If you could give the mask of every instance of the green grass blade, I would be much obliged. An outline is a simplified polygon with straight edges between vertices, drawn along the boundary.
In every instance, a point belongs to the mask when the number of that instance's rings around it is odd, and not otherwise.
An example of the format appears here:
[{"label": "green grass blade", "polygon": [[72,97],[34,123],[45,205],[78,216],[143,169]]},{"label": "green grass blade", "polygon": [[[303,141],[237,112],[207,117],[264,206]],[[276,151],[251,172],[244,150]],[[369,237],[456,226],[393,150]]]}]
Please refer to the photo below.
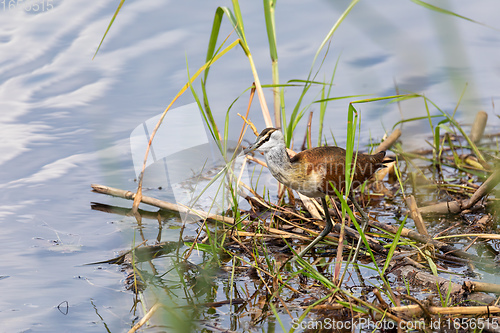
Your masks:
[{"label": "green grass blade", "polygon": [[[312,80],[306,79],[292,79],[286,82],[291,83],[296,83],[294,82],[300,83],[304,83],[304,84],[300,86],[305,86],[308,84],[325,85],[323,86],[329,85],[329,84],[319,81]],[[359,95],[362,96],[364,95]]]},{"label": "green grass blade", "polygon": [[270,306],[273,313],[276,319],[280,325],[283,332],[286,332],[285,326],[284,325],[276,309],[276,308],[272,302],[269,302],[269,306]]},{"label": "green grass blade", "polygon": [[[322,50],[332,37],[334,33],[350,12],[359,1],[360,0],[352,0],[348,7],[346,9],[335,23],[326,36],[320,45],[314,57],[312,65],[313,67],[319,55]],[[309,76],[311,75],[312,71],[312,66],[310,71]]]},{"label": "green grass blade", "polygon": [[275,0],[264,0],[264,12],[266,27],[267,34],[269,43],[269,47],[270,55],[272,62],[277,61],[278,57],[277,52],[276,36],[275,29],[275,19],[274,15],[276,2]]},{"label": "green grass blade", "polygon": [[233,24],[237,29],[238,34],[242,40],[246,47],[247,45],[248,47],[244,30],[243,19],[239,5],[239,1],[237,0],[232,0],[234,15],[236,23],[236,25]]},{"label": "green grass blade", "polygon": [[[261,87],[266,88],[278,88],[295,87],[300,87],[304,85],[292,84],[288,84],[288,83],[286,84],[267,84],[261,85]],[[254,86],[247,88],[247,90],[251,88],[252,88],[256,87]]]},{"label": "green grass blade", "polygon": [[[320,114],[319,125],[318,144],[316,145],[320,146],[321,144],[321,139],[323,135],[324,119],[328,103],[328,102],[325,101],[320,103]],[[331,91],[333,86],[333,82],[336,72],[340,58],[340,54],[336,62],[331,78],[326,96],[326,98],[330,98]],[[322,99],[325,99],[324,91],[325,87],[326,86],[323,86],[322,91]]]},{"label": "green grass blade", "polygon": [[[304,114],[306,108],[301,108],[301,104],[304,97],[307,92],[311,86],[310,84],[306,84],[294,108],[290,117],[290,120],[284,132],[285,140],[287,146],[290,146],[291,141],[294,130],[300,120]],[[359,0],[352,0],[348,7],[341,15],[330,30],[318,48],[315,55],[308,75],[307,80],[308,82],[313,76],[313,72],[314,66],[318,57],[322,51],[325,46],[327,45],[334,33],[352,9]],[[323,65],[324,58],[322,63]]]},{"label": "green grass blade", "polygon": [[[433,136],[434,136],[434,143],[433,156],[434,160],[438,159],[438,155],[440,150],[440,126],[436,126]],[[439,161],[438,162],[439,164]]]},{"label": "green grass blade", "polygon": [[232,0],[233,6],[234,14],[226,7],[220,7],[222,11],[226,14],[239,37],[239,43],[248,58],[254,79],[258,96],[266,126],[270,127],[272,126],[272,122],[262,89],[256,67],[246,39],[241,12],[239,5],[238,0]]},{"label": "green grass blade", "polygon": [[441,115],[433,115],[429,116],[423,116],[411,118],[401,120],[395,123],[395,124],[393,127],[393,129],[397,127],[399,125],[404,123],[416,121],[431,118],[437,118],[444,117]]},{"label": "green grass blade", "polygon": [[196,92],[191,82],[195,81],[190,77],[189,67],[187,57],[186,58],[186,63],[187,71],[189,86],[191,92],[196,102],[206,124],[211,134],[213,139],[216,143],[221,153],[224,157],[225,152],[221,144],[219,133],[215,120],[210,110],[207,99],[205,101],[206,93],[203,82],[202,85],[204,100],[205,109],[204,109]]},{"label": "green grass blade", "polygon": [[[212,26],[212,30],[210,36],[208,45],[206,58],[205,62],[209,62],[214,57],[219,33],[222,20],[224,13],[224,12],[223,8],[219,7],[218,7],[214,16],[214,18]],[[208,67],[204,74],[205,82],[206,80],[208,75],[209,69]]]},{"label": "green grass blade", "polygon": [[394,237],[386,259],[385,262],[384,266],[382,270],[382,275],[385,275],[385,272],[389,265],[393,256],[394,252],[395,251],[401,235],[403,229],[407,219],[408,215],[406,215],[397,231],[396,235]]},{"label": "green grass blade", "polygon": [[348,109],[347,135],[346,144],[345,174],[345,195],[348,195],[350,193],[351,183],[351,173],[353,172],[352,167],[353,166],[352,159],[354,155],[355,133],[357,125],[358,114],[352,103],[350,103]]},{"label": "green grass blade", "polygon": [[458,14],[448,10],[433,5],[422,1],[420,0],[410,0],[413,2],[423,7],[437,12],[443,14],[449,15],[469,21],[478,24],[494,29],[495,30],[499,30],[495,28],[469,18]]},{"label": "green grass blade", "polygon": [[455,119],[446,112],[440,109],[436,104],[426,97],[422,96],[425,100],[432,104],[442,115],[442,116],[446,117],[453,126],[459,130],[459,131],[466,140],[470,146],[472,151],[473,151],[476,156],[482,163],[486,163],[482,154],[477,147],[470,139],[461,126],[457,123]]},{"label": "green grass blade", "polygon": [[301,315],[296,322],[296,325],[292,326],[292,327],[289,332],[290,333],[296,332],[295,331],[296,328],[300,328],[300,323],[305,319],[308,314],[312,309],[326,300],[332,296],[332,294],[328,294],[328,295],[320,299],[309,306],[307,308]]},{"label": "green grass blade", "polygon": [[434,130],[430,113],[429,107],[426,99],[424,97],[424,103],[430,127],[432,132],[434,133]]},{"label": "green grass blade", "polygon": [[216,46],[224,12],[223,8],[219,7],[218,7],[214,16],[214,18],[212,26],[212,30],[210,35],[209,42],[207,50],[206,62],[207,62],[213,58],[215,51]]},{"label": "green grass blade", "polygon": [[122,7],[123,3],[124,5],[125,0],[121,0],[120,3],[117,8],[102,38],[94,55],[92,59],[94,59],[98,52],[113,23]]},{"label": "green grass blade", "polygon": [[[318,138],[317,145],[318,147],[321,146],[321,140],[323,131],[324,123],[324,117],[326,112],[327,102],[324,102],[320,103],[320,115],[318,132]],[[324,99],[325,99],[325,87],[322,87],[321,92],[321,98]]]},{"label": "green grass blade", "polygon": [[394,100],[391,102],[398,102],[402,100],[410,99],[418,97],[422,97],[422,95],[418,94],[406,94],[402,95],[395,95],[379,97],[378,97],[367,99],[350,102],[354,104],[367,103],[378,101],[389,100]]},{"label": "green grass blade", "polygon": [[343,99],[356,98],[364,96],[368,96],[363,94],[361,95],[349,95],[345,96],[331,97],[313,101],[312,103],[323,103],[331,101],[339,100]]},{"label": "green grass blade", "polygon": [[[263,0],[264,6],[264,13],[268,38],[270,55],[272,63],[272,76],[273,84],[279,84],[279,79],[278,58],[276,37],[275,24],[275,12],[276,0]],[[276,86],[273,90],[274,105],[274,109],[275,127],[281,128],[280,96],[280,90]]]},{"label": "green grass blade", "polygon": [[424,252],[426,259],[428,262],[430,268],[432,272],[435,277],[438,277],[438,274],[437,267],[433,259],[432,259],[430,251],[426,249]]},{"label": "green grass blade", "polygon": [[465,132],[461,126],[452,118],[450,116],[449,120],[459,131],[466,140],[470,146],[472,150],[480,162],[486,163],[484,158],[482,154],[479,150],[476,145],[469,137]]}]

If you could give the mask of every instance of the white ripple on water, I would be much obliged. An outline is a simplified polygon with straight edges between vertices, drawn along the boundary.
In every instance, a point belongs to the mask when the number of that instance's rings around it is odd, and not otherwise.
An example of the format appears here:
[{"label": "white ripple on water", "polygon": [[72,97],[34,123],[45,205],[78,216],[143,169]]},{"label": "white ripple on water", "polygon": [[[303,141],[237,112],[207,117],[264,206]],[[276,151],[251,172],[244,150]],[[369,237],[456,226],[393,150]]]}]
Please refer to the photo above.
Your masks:
[{"label": "white ripple on water", "polygon": [[56,179],[68,174],[70,170],[78,167],[89,161],[94,161],[95,159],[93,153],[86,153],[84,154],[77,154],[62,158],[44,166],[38,171],[33,174],[26,177],[9,182],[4,184],[0,184],[0,188],[15,188],[19,187],[45,183],[51,180]]},{"label": "white ripple on water", "polygon": [[[32,16],[21,9],[1,14],[2,28],[0,41],[0,165],[14,159],[22,154],[28,153],[34,144],[51,142],[52,138],[46,133],[50,133],[51,127],[38,119],[40,114],[47,115],[70,116],[68,110],[95,103],[113,87],[119,74],[135,59],[152,51],[168,47],[178,42],[186,36],[185,32],[176,30],[146,35],[139,41],[110,50],[103,48],[94,62],[92,57],[114,11],[111,5],[101,2],[89,5],[88,1],[62,1],[55,9]],[[81,154],[70,156],[54,156],[54,161],[47,164],[31,175],[5,183],[1,187],[17,187],[23,184],[34,184],[63,176],[71,169],[91,158],[88,154]],[[152,0],[130,5],[123,11],[106,38],[106,43],[110,43],[126,27],[137,22],[137,16],[142,12],[153,11],[166,4],[159,0]],[[30,121],[19,120],[23,116]],[[47,111],[38,109],[57,109]]]}]

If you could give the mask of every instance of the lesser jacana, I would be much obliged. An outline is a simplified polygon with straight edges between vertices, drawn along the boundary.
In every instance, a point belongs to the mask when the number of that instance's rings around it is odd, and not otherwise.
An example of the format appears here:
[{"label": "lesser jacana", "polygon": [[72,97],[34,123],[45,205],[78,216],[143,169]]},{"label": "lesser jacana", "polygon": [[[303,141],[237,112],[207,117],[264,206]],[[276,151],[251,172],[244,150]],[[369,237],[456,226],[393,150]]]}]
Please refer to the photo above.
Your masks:
[{"label": "lesser jacana", "polygon": [[[345,167],[346,151],[339,147],[329,146],[312,148],[301,152],[290,158],[286,150],[283,134],[277,128],[266,128],[260,134],[253,145],[245,150],[245,154],[255,150],[260,151],[264,153],[267,165],[272,175],[281,183],[295,190],[308,197],[320,197],[325,212],[326,226],[319,236],[310,243],[299,255],[301,257],[330,232],[333,226],[326,201],[325,195],[335,194],[332,185],[341,193],[345,183]],[[351,189],[355,188],[363,183],[374,174],[377,169],[384,166],[385,151],[381,151],[373,155],[358,153]],[[363,231],[367,221],[366,215],[354,199],[350,192],[349,195],[352,202],[363,217],[362,227]],[[360,243],[358,243],[357,255]]]}]

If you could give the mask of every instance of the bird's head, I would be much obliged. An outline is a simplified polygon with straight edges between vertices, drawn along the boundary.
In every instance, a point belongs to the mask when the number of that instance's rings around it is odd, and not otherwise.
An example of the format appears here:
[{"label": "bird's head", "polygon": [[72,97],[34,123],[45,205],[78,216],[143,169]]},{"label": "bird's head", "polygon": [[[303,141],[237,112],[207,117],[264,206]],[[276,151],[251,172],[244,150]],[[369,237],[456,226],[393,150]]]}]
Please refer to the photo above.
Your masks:
[{"label": "bird's head", "polygon": [[260,134],[257,138],[255,142],[251,146],[244,150],[244,155],[256,150],[264,153],[268,151],[272,148],[280,145],[284,145],[284,138],[282,132],[275,128],[265,128]]}]

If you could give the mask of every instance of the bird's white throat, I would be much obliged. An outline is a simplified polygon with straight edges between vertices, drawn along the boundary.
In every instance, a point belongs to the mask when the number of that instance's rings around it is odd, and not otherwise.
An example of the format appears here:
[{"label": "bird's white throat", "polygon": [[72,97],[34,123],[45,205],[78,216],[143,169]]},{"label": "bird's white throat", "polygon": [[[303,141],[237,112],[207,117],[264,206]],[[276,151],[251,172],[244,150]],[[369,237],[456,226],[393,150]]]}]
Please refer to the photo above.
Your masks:
[{"label": "bird's white throat", "polygon": [[289,178],[292,168],[289,155],[287,154],[286,149],[284,143],[280,143],[272,148],[265,152],[265,157],[268,168],[273,176],[280,182],[286,185],[289,183]]}]

